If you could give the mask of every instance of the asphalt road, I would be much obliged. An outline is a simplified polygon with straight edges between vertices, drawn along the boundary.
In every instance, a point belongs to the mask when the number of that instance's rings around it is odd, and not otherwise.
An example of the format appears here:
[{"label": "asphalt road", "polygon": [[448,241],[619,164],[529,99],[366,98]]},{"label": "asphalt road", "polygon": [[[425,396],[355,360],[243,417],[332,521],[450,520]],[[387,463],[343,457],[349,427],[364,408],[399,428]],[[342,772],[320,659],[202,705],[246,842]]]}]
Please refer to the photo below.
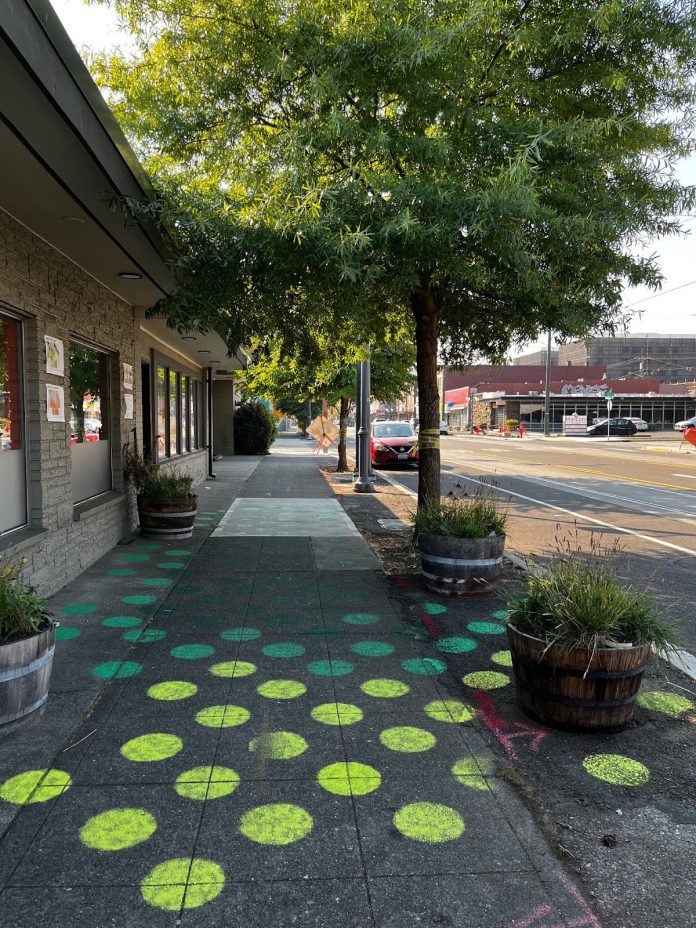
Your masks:
[{"label": "asphalt road", "polygon": [[[675,453],[678,442],[656,438],[650,442],[592,439],[543,439],[460,436],[443,436],[442,443],[443,494],[458,482],[463,488],[474,488],[481,478],[492,481],[509,506],[507,550],[521,556],[542,561],[567,541],[588,550],[592,536],[604,546],[621,545],[616,567],[626,583],[653,593],[666,613],[680,625],[683,646],[694,655],[696,645],[696,453]],[[417,487],[417,471],[392,469],[383,471],[413,492]]]}]

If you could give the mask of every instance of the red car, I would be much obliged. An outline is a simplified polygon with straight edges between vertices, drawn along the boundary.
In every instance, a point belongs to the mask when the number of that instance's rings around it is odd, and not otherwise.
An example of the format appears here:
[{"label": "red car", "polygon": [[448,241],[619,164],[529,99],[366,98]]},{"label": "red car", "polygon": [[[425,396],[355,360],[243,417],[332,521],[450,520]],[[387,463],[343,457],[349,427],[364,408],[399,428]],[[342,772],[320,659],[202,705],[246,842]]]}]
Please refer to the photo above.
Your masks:
[{"label": "red car", "polygon": [[379,421],[372,424],[370,440],[370,452],[372,465],[377,465],[397,463],[418,463],[417,436],[408,422],[396,421]]}]

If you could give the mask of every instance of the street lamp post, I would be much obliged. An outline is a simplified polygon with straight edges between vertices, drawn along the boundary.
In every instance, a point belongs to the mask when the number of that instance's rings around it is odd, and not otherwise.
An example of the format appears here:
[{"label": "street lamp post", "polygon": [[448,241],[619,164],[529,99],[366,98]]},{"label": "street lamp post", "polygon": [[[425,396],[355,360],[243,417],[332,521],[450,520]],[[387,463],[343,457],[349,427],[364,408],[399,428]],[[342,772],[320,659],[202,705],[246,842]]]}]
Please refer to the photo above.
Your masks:
[{"label": "street lamp post", "polygon": [[551,376],[551,329],[549,328],[547,332],[547,346],[545,372],[545,388],[544,411],[544,434],[546,437],[550,436],[550,398]]},{"label": "street lamp post", "polygon": [[355,413],[355,436],[356,440],[355,455],[354,480],[359,473],[360,457],[360,447],[361,437],[360,433],[361,417],[361,393],[362,379],[361,362],[356,362],[356,390]]},{"label": "street lamp post", "polygon": [[358,459],[359,473],[358,478],[354,485],[354,491],[359,492],[374,492],[374,487],[370,477],[370,375],[370,363],[368,359],[360,363],[361,373],[360,383],[361,409],[359,435],[360,443]]}]

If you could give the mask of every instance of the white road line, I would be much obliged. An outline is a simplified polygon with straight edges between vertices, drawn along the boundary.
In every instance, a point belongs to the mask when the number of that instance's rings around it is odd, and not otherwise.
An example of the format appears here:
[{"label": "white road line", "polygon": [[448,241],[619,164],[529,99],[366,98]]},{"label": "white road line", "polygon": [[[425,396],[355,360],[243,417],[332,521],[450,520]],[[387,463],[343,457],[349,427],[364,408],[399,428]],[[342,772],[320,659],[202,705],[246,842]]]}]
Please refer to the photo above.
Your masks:
[{"label": "white road line", "polygon": [[685,478],[692,479],[696,479],[696,475],[692,474],[673,473],[672,476],[680,477]]}]

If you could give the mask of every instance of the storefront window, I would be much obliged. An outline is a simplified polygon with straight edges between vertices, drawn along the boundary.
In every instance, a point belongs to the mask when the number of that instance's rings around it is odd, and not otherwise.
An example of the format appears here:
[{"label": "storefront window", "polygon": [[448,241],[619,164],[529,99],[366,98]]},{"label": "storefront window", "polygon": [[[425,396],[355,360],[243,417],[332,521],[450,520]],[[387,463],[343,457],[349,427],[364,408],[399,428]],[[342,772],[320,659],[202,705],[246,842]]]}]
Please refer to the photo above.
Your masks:
[{"label": "storefront window", "polygon": [[181,394],[180,398],[181,408],[181,447],[182,451],[191,451],[189,428],[189,409],[188,398],[190,390],[190,378],[181,376]]},{"label": "storefront window", "polygon": [[167,394],[166,390],[167,380],[166,370],[161,367],[157,367],[156,396],[156,408],[157,414],[156,433],[156,442],[158,459],[165,456],[167,444],[166,432],[167,426]]},{"label": "storefront window", "polygon": [[26,492],[26,466],[23,445],[23,429],[21,347],[21,323],[0,314],[0,482],[2,501],[0,508],[0,534],[25,524],[27,517]]},{"label": "storefront window", "polygon": [[179,451],[178,444],[178,387],[179,375],[174,371],[170,371],[169,376],[169,455],[173,456],[177,455]]},{"label": "storefront window", "polygon": [[200,426],[199,403],[202,396],[202,384],[186,372],[169,365],[167,358],[161,358],[156,373],[157,460],[162,460],[196,450],[201,446],[199,432]]},{"label": "storefront window", "polygon": [[70,434],[72,466],[73,501],[77,503],[111,490],[111,453],[109,413],[109,356],[103,351],[71,341],[69,349]]}]

